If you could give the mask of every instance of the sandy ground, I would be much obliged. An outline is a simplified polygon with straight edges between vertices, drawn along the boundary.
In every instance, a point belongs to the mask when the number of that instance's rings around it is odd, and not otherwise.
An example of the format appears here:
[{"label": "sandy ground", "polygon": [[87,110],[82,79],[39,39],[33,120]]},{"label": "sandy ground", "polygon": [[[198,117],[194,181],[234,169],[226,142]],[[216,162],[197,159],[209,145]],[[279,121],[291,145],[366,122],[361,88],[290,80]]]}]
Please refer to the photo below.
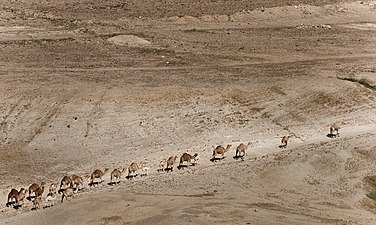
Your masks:
[{"label": "sandy ground", "polygon": [[[376,2],[372,1],[247,1],[131,1],[10,1],[0,0],[0,224],[269,224],[376,224],[376,184],[371,178],[376,174],[376,64]],[[109,186],[109,173],[105,174],[103,183],[97,187],[89,187],[86,179],[83,189],[72,198],[61,204],[59,194],[54,207],[31,211],[32,203],[26,199],[23,208],[17,210],[6,206],[8,192],[13,188],[29,187],[33,182],[59,182],[63,176],[75,174],[86,176],[96,169],[126,168],[130,163],[144,161],[150,169],[149,176],[128,180],[123,177],[119,185]],[[200,154],[198,165],[168,173],[157,173],[159,161],[173,155],[180,156],[185,152]],[[232,144],[224,159],[218,162],[210,162],[213,146]],[[233,159],[236,145],[251,142],[244,161]],[[330,123],[341,122],[340,137],[327,138]],[[292,134],[287,149],[279,148],[281,136]]]}]

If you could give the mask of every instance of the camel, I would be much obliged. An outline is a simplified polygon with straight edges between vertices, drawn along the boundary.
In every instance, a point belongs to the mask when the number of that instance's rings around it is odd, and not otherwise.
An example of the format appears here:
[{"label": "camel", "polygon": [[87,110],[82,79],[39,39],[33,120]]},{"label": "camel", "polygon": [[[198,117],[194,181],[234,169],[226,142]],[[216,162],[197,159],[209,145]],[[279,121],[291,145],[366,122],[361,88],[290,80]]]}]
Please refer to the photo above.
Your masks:
[{"label": "camel", "polygon": [[68,188],[67,188],[62,192],[62,196],[61,203],[63,203],[64,198],[68,200],[68,197],[73,197],[74,191],[74,189],[70,187]]},{"label": "camel", "polygon": [[[198,153],[195,153],[193,156],[188,153],[184,153],[180,158],[180,160],[179,167],[180,167],[184,166],[184,162],[187,162],[187,167],[191,162],[191,165],[196,165],[198,158]],[[194,160],[193,162],[192,164],[192,160]]]},{"label": "camel", "polygon": [[142,162],[138,163],[134,162],[132,162],[128,168],[128,178],[132,178],[138,175],[138,173],[136,173],[137,171],[141,169],[144,163]]},{"label": "camel", "polygon": [[[339,138],[339,129],[341,128],[339,123],[335,123],[331,125],[330,128],[330,136],[332,137],[336,137],[338,136]],[[333,133],[336,132],[335,134]]]},{"label": "camel", "polygon": [[229,152],[229,150],[232,145],[228,144],[225,149],[224,147],[220,145],[216,147],[213,151],[213,156],[212,160],[214,161],[218,158],[215,156],[220,155],[223,157],[218,160],[220,160],[224,158],[224,152],[225,154],[228,150]]},{"label": "camel", "polygon": [[69,187],[70,186],[72,181],[70,176],[66,176],[68,175],[64,176],[62,180],[61,179],[60,190],[62,189],[65,189]]},{"label": "camel", "polygon": [[30,186],[28,190],[29,192],[29,198],[31,198],[31,193],[34,193],[35,191],[39,186],[38,184],[34,183],[31,185]]},{"label": "camel", "polygon": [[45,184],[46,183],[42,182],[40,187],[38,187],[35,191],[35,197],[38,198],[38,197],[42,197],[43,191],[44,193]]},{"label": "camel", "polygon": [[235,158],[242,157],[240,158],[244,158],[245,154],[246,156],[246,152],[247,148],[251,145],[251,142],[247,142],[249,143],[246,145],[242,143],[237,146],[236,151]]},{"label": "camel", "polygon": [[103,179],[102,178],[104,175],[109,169],[107,168],[103,171],[105,172],[101,171],[103,170],[97,169],[92,173],[90,177],[91,179],[91,184],[94,184],[94,180],[98,178],[99,180],[100,178],[100,182],[97,183],[99,183],[103,182]]},{"label": "camel", "polygon": [[[24,188],[21,188],[20,191],[15,190],[17,189],[12,189],[8,195],[7,206],[13,205],[15,203],[18,207],[20,204],[20,202],[22,202],[22,204],[25,197],[26,191]],[[15,202],[10,202],[10,200],[13,200],[14,198]]]},{"label": "camel", "polygon": [[35,210],[40,209],[40,207],[42,204],[42,196],[40,196],[36,197],[33,201],[33,209]]},{"label": "camel", "polygon": [[[121,175],[125,172],[125,168],[121,169],[123,170],[115,169],[113,170],[110,175],[110,182],[111,184],[116,183],[114,184],[121,182],[119,181],[121,177]],[[116,182],[113,182],[113,179],[116,179]]]},{"label": "camel", "polygon": [[[7,204],[5,205],[9,206],[15,203],[17,204],[18,202],[18,200],[17,200],[19,192],[15,189],[11,189],[10,194],[9,192],[8,197]],[[10,202],[10,200],[14,200],[12,199],[16,200],[14,202]]]},{"label": "camel", "polygon": [[141,177],[146,176],[149,174],[149,169],[151,168],[143,166],[139,171],[139,173]]},{"label": "camel", "polygon": [[49,194],[56,194],[57,189],[57,185],[59,184],[55,183],[51,183],[49,189]]},{"label": "camel", "polygon": [[82,187],[83,185],[83,178],[80,176],[76,175],[72,175],[71,178],[71,182],[70,187],[74,188],[77,192],[79,189],[80,184]]},{"label": "camel", "polygon": [[45,203],[44,207],[47,208],[45,207],[50,207],[54,206],[54,205],[56,198],[56,194],[50,193],[49,193],[45,199]]},{"label": "camel", "polygon": [[279,147],[283,148],[286,148],[290,137],[293,137],[290,135],[286,136],[283,136],[281,140],[282,145]]},{"label": "camel", "polygon": [[42,195],[44,191],[45,183],[46,182],[41,182],[41,184],[39,185],[35,183],[32,184],[29,188],[29,198],[31,198],[31,193],[35,193],[34,198],[38,198],[37,197]]},{"label": "camel", "polygon": [[175,161],[176,163],[177,156],[172,156],[168,158],[166,162],[166,166],[165,170],[168,171],[170,170],[172,172],[174,167]]},{"label": "camel", "polygon": [[157,172],[163,172],[165,168],[165,165],[167,161],[167,159],[163,159],[161,162],[160,160],[159,167],[157,170]]}]

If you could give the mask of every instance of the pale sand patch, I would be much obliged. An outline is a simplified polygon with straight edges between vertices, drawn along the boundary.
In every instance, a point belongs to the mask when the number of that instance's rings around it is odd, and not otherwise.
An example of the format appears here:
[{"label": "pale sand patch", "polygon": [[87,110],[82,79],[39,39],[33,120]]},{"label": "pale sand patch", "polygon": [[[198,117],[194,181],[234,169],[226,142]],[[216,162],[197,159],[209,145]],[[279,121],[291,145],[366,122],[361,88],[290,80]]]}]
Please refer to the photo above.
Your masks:
[{"label": "pale sand patch", "polygon": [[363,72],[357,75],[356,76],[357,79],[362,80],[370,85],[374,87],[376,87],[376,73],[374,72]]},{"label": "pale sand patch", "polygon": [[372,23],[350,23],[352,24],[347,24],[343,25],[343,27],[355,29],[366,30],[376,30],[376,24]]},{"label": "pale sand patch", "polygon": [[116,44],[114,45],[129,46],[147,46],[151,44],[151,42],[149,41],[134,35],[119,35],[106,39],[111,43]]}]

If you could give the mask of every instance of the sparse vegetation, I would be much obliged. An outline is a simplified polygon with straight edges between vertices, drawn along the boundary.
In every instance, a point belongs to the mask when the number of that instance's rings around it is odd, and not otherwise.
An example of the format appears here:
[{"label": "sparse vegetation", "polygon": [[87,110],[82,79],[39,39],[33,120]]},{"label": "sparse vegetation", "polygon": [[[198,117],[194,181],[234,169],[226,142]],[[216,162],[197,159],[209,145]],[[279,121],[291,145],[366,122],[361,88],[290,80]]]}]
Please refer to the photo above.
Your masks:
[{"label": "sparse vegetation", "polygon": [[374,175],[372,176],[368,176],[364,178],[364,182],[365,184],[364,186],[367,198],[362,201],[364,207],[368,210],[374,213],[376,213],[376,176]]},{"label": "sparse vegetation", "polygon": [[367,196],[367,197],[375,201],[376,201],[376,190],[375,192],[371,192],[365,195]]}]

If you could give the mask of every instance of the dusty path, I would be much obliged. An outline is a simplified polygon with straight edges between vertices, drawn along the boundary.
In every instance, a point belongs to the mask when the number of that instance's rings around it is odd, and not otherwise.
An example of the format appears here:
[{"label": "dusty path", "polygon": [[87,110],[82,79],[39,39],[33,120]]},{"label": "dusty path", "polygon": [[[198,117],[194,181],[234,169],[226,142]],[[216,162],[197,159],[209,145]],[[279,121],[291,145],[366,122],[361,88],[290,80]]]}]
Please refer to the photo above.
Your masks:
[{"label": "dusty path", "polygon": [[341,138],[334,139],[320,138],[316,143],[294,146],[293,144],[286,150],[258,157],[254,160],[252,151],[245,161],[235,161],[229,156],[223,161],[214,164],[203,161],[198,166],[168,174],[151,174],[150,176],[130,181],[125,180],[117,187],[103,185],[97,189],[85,190],[69,201],[50,208],[34,212],[27,210],[16,217],[2,219],[3,224],[38,224],[42,221],[47,224],[63,221],[64,224],[118,224],[124,223],[137,224],[166,223],[201,224],[242,224],[246,223],[265,224],[372,224],[376,222],[376,217],[363,209],[361,203],[365,197],[364,191],[359,191],[359,186],[363,186],[363,178],[373,163],[375,147],[371,148],[369,140],[375,138],[374,128],[366,131],[361,127],[351,127],[358,131],[350,136],[344,131]]}]

